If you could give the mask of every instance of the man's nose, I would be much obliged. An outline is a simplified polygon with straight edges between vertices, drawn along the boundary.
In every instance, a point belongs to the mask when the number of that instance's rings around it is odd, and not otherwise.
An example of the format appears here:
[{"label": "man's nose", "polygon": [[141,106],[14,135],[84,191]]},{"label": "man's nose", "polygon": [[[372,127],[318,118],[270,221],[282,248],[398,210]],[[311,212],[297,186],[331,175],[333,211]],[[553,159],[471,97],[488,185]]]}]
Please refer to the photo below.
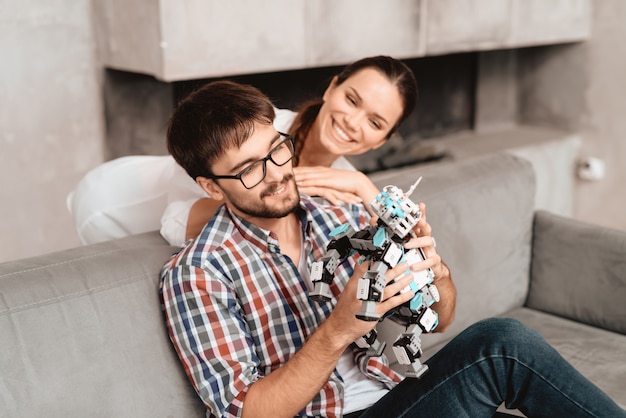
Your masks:
[{"label": "man's nose", "polygon": [[278,166],[269,159],[266,163],[266,171],[265,182],[269,183],[282,181],[284,177],[287,173],[292,171],[292,165],[290,161],[282,166]]}]

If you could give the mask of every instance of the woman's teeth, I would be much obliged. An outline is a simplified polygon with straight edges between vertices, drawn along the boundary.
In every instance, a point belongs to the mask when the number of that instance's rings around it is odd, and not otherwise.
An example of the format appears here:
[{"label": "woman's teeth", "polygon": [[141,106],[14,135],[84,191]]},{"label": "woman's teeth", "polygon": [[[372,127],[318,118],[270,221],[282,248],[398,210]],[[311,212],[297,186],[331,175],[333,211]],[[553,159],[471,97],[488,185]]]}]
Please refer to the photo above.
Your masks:
[{"label": "woman's teeth", "polygon": [[347,134],[345,132],[335,125],[333,127],[334,130],[340,138],[347,142],[351,141],[351,140]]}]

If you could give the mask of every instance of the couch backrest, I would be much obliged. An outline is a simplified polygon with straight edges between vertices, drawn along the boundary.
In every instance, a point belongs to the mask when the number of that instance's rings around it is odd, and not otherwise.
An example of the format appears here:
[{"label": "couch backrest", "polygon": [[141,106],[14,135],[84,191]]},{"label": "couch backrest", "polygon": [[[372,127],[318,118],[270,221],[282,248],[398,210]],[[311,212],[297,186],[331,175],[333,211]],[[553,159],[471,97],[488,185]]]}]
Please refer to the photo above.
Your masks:
[{"label": "couch backrest", "polygon": [[[378,186],[394,184],[406,190],[420,176],[424,177],[412,196],[413,201],[423,201],[426,205],[426,217],[433,229],[433,235],[436,239],[438,252],[450,269],[457,288],[457,307],[455,321],[447,333],[422,336],[422,345],[426,349],[454,336],[469,325],[481,319],[496,316],[523,305],[528,291],[535,189],[534,170],[528,161],[507,153],[500,153],[465,160],[414,166],[375,174],[371,177]],[[387,340],[394,340],[400,329],[397,325],[385,321],[378,326],[380,334]]]},{"label": "couch backrest", "polygon": [[10,417],[183,417],[204,416],[204,409],[184,374],[167,336],[162,317],[158,293],[158,276],[160,268],[173,249],[155,232],[0,265],[0,415]]}]

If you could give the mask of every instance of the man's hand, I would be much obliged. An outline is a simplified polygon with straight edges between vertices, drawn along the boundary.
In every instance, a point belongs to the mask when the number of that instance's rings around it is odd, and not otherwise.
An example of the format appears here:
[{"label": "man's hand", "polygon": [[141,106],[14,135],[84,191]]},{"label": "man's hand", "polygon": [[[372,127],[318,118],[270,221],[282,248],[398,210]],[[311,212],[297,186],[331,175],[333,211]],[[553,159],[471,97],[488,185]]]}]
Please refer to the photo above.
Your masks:
[{"label": "man's hand", "polygon": [[[356,298],[357,283],[367,269],[367,265],[356,265],[355,271],[341,295],[332,313],[311,336],[297,353],[284,365],[251,385],[246,397],[243,410],[243,417],[272,416],[293,416],[315,396],[333,371],[339,358],[349,345],[373,329],[378,321],[368,322],[355,317],[361,306],[361,301]],[[411,281],[410,275],[403,274],[409,267],[403,263],[388,271],[386,277],[388,282],[400,275],[404,276],[385,288],[383,300],[376,309],[382,314],[412,298],[414,293],[410,291],[400,295],[396,294]]]},{"label": "man's hand", "polygon": [[[357,318],[356,313],[360,310],[362,301],[357,298],[357,283],[367,270],[367,263],[356,264],[354,273],[339,298],[334,310],[326,321],[327,325],[331,326],[338,343],[346,347],[351,343],[371,331],[376,325],[378,321],[365,321]],[[404,273],[408,271],[409,267],[407,263],[400,263],[394,268],[387,271],[385,276],[388,284],[394,279],[398,279],[385,287],[381,303],[377,304],[376,312],[382,316],[387,312],[411,299],[415,293],[411,291],[399,293],[403,289],[411,282],[412,276]]]}]

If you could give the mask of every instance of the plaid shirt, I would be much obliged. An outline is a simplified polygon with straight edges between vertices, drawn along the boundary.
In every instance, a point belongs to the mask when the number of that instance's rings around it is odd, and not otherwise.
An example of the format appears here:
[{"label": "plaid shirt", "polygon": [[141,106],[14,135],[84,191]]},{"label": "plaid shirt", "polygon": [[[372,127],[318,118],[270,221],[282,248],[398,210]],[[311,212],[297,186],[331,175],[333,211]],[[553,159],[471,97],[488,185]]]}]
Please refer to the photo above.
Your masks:
[{"label": "plaid shirt", "polygon": [[[316,303],[309,299],[307,286],[293,261],[281,252],[275,236],[236,216],[223,206],[196,240],[171,257],[163,268],[161,278],[161,295],[170,337],[188,376],[208,410],[207,416],[241,416],[245,396],[250,385],[282,366],[291,358],[330,313],[339,295],[353,271],[352,260],[346,260],[337,268],[331,289],[335,298],[329,303]],[[301,220],[307,266],[324,254],[330,231],[341,224],[349,221],[356,230],[365,227],[368,217],[361,205],[334,207],[320,206],[306,198],[302,198],[298,214]],[[309,416],[339,417],[343,413],[343,382],[336,370],[318,394],[299,414]],[[363,373],[382,382],[391,389],[402,377],[390,369],[385,357],[367,357],[365,351],[354,348],[355,360]]]}]

